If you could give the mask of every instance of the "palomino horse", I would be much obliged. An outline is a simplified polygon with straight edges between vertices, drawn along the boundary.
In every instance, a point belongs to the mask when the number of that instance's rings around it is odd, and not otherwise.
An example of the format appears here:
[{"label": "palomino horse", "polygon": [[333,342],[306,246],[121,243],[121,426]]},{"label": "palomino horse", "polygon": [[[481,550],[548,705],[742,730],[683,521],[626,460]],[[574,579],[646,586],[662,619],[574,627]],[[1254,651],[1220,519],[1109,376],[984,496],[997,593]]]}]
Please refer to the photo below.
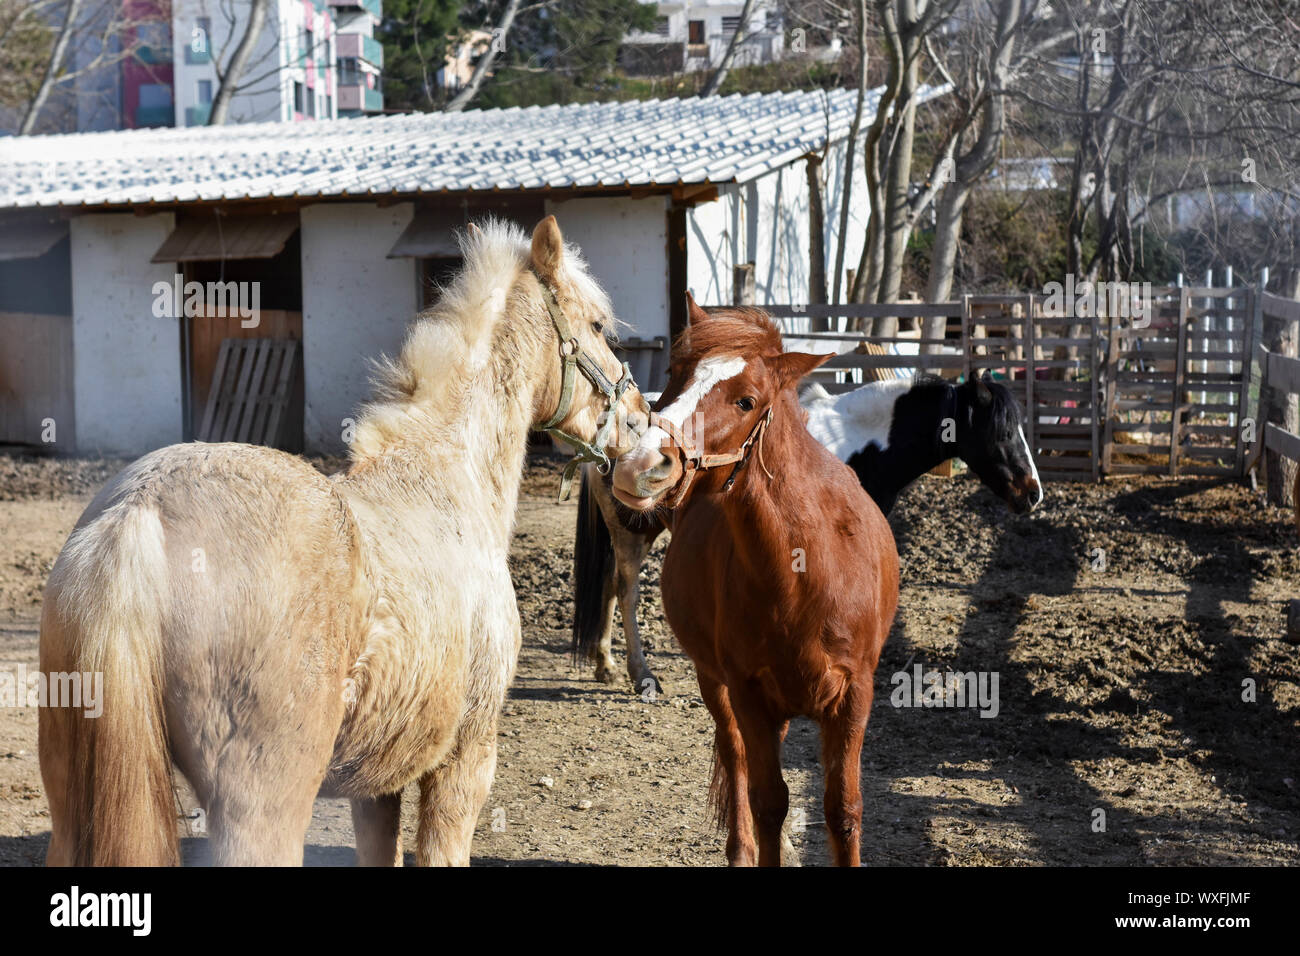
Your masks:
[{"label": "palomino horse", "polygon": [[644,429],[646,406],[605,340],[614,325],[610,304],[548,216],[528,238],[513,226],[490,222],[462,239],[465,266],[433,309],[414,324],[399,357],[381,367],[378,396],[359,416],[348,472],[329,480],[299,458],[261,446],[192,443],[152,452],[115,476],[86,510],[55,564],[45,592],[39,663],[46,672],[102,672],[106,699],[98,720],[71,709],[41,708],[39,751],[54,829],[47,861],[53,864],[172,864],[178,862],[177,813],[172,784],[172,762],[189,779],[206,811],[214,861],[220,864],[299,864],[317,792],[350,796],[360,863],[400,864],[400,793],[408,782],[421,784],[417,860],[422,864],[468,864],[473,827],[494,775],[498,715],[520,648],[520,625],[507,559],[529,429],[548,426],[598,459],[611,430],[597,419],[624,417],[635,434]]},{"label": "palomino horse", "polygon": [[804,714],[821,724],[826,820],[834,861],[845,866],[859,863],[861,822],[860,753],[873,695],[873,674],[897,608],[898,559],[890,526],[852,472],[809,434],[794,389],[801,377],[829,357],[783,352],[780,333],[767,314],[749,308],[706,313],[691,302],[691,325],[676,345],[667,389],[640,444],[617,461],[612,480],[616,497],[635,511],[672,506],[672,537],[663,565],[662,592],[667,620],[697,669],[701,693],[716,723],[713,794],[728,827],[727,854],[731,864],[752,864],[768,865],[780,865],[781,829],[789,804],[779,755],[790,717]]},{"label": "palomino horse", "polygon": [[[1042,501],[1042,489],[1023,429],[1020,407],[1007,387],[986,377],[957,384],[926,375],[874,383],[834,396],[815,383],[802,392],[800,400],[808,414],[808,432],[854,470],[862,485],[887,516],[902,490],[930,469],[954,456],[961,458],[985,485],[1017,512],[1028,511]],[[615,501],[609,477],[588,466],[584,468],[574,550],[574,650],[578,658],[594,657],[597,681],[611,682],[616,679],[612,650],[615,600],[622,610],[627,650],[627,671],[636,693],[663,689],[646,662],[636,621],[640,571],[647,552],[666,527],[658,513],[637,513]]]}]

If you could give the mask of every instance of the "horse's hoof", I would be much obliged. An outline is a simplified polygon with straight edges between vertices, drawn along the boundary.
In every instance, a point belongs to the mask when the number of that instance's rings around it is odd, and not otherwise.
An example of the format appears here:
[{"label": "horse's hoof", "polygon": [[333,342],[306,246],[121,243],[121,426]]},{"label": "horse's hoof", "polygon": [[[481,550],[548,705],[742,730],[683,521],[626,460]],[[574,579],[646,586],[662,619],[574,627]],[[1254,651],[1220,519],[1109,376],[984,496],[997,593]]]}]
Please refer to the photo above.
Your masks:
[{"label": "horse's hoof", "polygon": [[615,672],[612,668],[602,667],[598,667],[595,673],[595,678],[597,682],[608,684],[613,684],[618,680]]},{"label": "horse's hoof", "polygon": [[647,671],[638,677],[633,678],[634,693],[640,696],[652,696],[656,697],[664,695],[664,688],[660,681],[651,673]]}]

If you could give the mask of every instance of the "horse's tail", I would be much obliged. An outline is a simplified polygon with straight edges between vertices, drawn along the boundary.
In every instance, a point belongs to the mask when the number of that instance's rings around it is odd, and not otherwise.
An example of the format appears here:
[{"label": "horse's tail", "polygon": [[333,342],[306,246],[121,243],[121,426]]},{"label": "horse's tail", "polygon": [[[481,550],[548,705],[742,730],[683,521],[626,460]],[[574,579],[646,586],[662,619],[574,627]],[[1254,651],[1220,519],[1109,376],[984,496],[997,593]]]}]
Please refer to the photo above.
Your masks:
[{"label": "horse's tail", "polygon": [[607,605],[615,560],[612,539],[590,482],[599,479],[584,468],[582,474],[576,524],[574,556],[574,613],[572,647],[575,660],[580,662],[589,658],[601,642],[607,620]]},{"label": "horse's tail", "polygon": [[[46,862],[76,865],[173,865],[179,862],[177,815],[163,707],[162,618],[160,609],[166,590],[167,561],[163,528],[157,510],[126,498],[71,535],[47,584],[41,636],[41,667],[51,688],[57,672],[80,675],[84,694],[76,707],[52,699],[41,709],[39,746],[43,778],[50,801],[54,833]],[[92,707],[87,707],[86,685],[98,690]]]}]

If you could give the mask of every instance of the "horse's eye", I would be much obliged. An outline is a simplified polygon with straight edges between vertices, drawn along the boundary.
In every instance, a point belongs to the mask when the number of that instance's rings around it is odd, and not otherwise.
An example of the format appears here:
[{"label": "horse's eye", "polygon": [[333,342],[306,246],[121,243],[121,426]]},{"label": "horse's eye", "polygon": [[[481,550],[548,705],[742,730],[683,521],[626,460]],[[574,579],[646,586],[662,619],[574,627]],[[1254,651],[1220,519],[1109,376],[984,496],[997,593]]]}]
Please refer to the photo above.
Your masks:
[{"label": "horse's eye", "polygon": [[596,321],[598,322],[594,322],[592,327],[597,335],[603,334],[604,330],[604,326],[602,322]]},{"label": "horse's eye", "polygon": [[749,397],[743,397],[736,402],[736,405],[744,411],[748,412],[753,410],[755,406],[755,403],[753,399]]}]

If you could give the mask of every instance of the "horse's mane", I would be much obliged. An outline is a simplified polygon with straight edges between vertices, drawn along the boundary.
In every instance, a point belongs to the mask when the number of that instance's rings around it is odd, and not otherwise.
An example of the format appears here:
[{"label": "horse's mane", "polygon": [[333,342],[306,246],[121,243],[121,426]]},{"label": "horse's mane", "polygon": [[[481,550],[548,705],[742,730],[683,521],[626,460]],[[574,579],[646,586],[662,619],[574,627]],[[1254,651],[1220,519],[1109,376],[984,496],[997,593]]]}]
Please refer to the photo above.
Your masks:
[{"label": "horse's mane", "polygon": [[986,378],[985,383],[993,396],[992,409],[992,418],[996,425],[1003,426],[1002,430],[1010,432],[1020,427],[1022,422],[1022,416],[1019,404],[1010,390],[1005,384]]},{"label": "horse's mane", "polygon": [[[350,451],[353,461],[368,457],[407,432],[416,418],[434,416],[445,420],[448,416],[437,414],[466,383],[472,382],[492,352],[495,334],[503,316],[531,308],[524,301],[510,302],[510,296],[523,300],[531,291],[516,286],[530,259],[530,240],[524,231],[511,222],[490,217],[457,236],[464,264],[447,286],[440,287],[437,303],[417,316],[398,355],[374,360],[372,372],[373,397],[361,410]],[[563,281],[572,288],[577,298],[608,307],[608,298],[588,273],[579,251],[566,244]]]},{"label": "horse's mane", "polygon": [[781,333],[777,325],[767,313],[757,308],[737,307],[713,313],[708,320],[690,325],[682,332],[673,348],[673,353],[689,361],[696,361],[707,356],[754,355],[779,355],[783,350]]},{"label": "horse's mane", "polygon": [[[987,378],[982,380],[992,394],[992,417],[995,423],[1006,426],[1013,430],[1021,425],[1021,415],[1019,405],[1009,388],[1000,382]],[[938,376],[922,372],[915,375],[910,392],[936,391],[952,386],[959,388],[968,388],[974,380],[969,380],[960,385]]]},{"label": "horse's mane", "polygon": [[512,223],[490,218],[477,230],[457,234],[464,265],[447,286],[440,287],[437,304],[420,314],[409,330],[400,354],[396,358],[385,357],[375,361],[373,375],[374,399],[367,411],[375,410],[382,404],[412,400],[422,386],[435,387],[446,381],[448,373],[476,352],[506,308],[505,292],[511,289],[528,262],[529,244],[524,232]]}]

